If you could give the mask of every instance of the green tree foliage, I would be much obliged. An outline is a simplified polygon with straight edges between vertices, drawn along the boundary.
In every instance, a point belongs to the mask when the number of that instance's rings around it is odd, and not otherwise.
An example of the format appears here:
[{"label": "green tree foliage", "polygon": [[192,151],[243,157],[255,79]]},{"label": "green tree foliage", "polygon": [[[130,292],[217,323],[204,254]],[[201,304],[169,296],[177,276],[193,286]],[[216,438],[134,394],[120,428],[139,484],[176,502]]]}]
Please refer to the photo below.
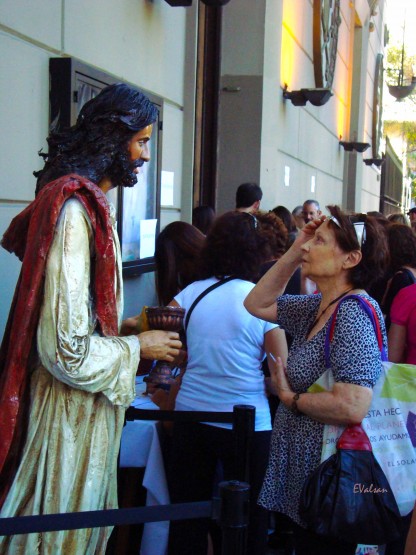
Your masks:
[{"label": "green tree foliage", "polygon": [[385,120],[383,130],[384,135],[390,137],[395,137],[402,136],[406,144],[406,161],[407,175],[411,178],[412,198],[416,198],[416,121],[391,121]]},{"label": "green tree foliage", "polygon": [[[404,46],[397,44],[389,46],[387,50],[385,74],[386,84],[404,86],[412,84],[412,78],[416,77],[416,55],[411,56],[407,55]],[[385,120],[383,124],[383,135],[393,137],[402,137],[406,145],[406,162],[407,174],[411,179],[412,197],[416,199],[416,121],[391,121]],[[411,118],[414,113],[414,106],[416,103],[416,87],[413,92],[402,100],[402,103],[408,107],[408,112]]]},{"label": "green tree foliage", "polygon": [[[410,84],[416,68],[416,56],[407,56],[405,51],[403,52],[403,47],[394,46],[390,46],[387,51],[386,78],[387,85],[399,85]],[[402,69],[402,58],[403,60],[403,72]]]},{"label": "green tree foliage", "polygon": [[416,121],[384,121],[384,134],[388,136],[402,136],[405,140],[407,144],[407,154],[416,154]]}]

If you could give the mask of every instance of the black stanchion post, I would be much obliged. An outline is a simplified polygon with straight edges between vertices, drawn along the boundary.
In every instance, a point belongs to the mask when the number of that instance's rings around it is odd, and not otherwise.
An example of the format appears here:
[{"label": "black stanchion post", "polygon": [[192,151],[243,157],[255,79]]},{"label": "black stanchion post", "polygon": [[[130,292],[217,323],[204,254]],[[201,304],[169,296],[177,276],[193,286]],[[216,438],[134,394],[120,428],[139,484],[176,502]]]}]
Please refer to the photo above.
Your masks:
[{"label": "black stanchion post", "polygon": [[233,428],[235,435],[236,463],[236,476],[240,481],[249,482],[249,457],[251,441],[255,427],[255,407],[248,405],[235,405],[233,409],[234,420],[233,423]]},{"label": "black stanchion post", "polygon": [[244,482],[234,481],[219,483],[220,502],[219,517],[218,521],[222,531],[222,547],[221,551],[222,555],[243,555],[246,553],[247,535],[247,529],[249,518],[249,501],[250,485]]}]

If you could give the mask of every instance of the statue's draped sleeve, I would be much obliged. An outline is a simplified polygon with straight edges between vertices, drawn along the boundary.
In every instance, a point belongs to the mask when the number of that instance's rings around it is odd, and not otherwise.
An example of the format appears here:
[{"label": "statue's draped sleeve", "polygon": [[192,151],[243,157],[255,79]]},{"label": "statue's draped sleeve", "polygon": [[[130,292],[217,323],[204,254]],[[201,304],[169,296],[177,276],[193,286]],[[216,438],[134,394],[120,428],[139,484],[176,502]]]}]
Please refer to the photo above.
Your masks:
[{"label": "statue's draped sleeve", "polygon": [[[114,404],[128,407],[134,396],[134,378],[131,368],[138,364],[139,343],[136,336],[124,337],[103,337],[95,332],[96,324],[91,286],[91,254],[94,248],[91,226],[86,212],[76,199],[67,201],[59,218],[47,263],[43,304],[37,334],[38,352],[43,366],[57,379],[72,387],[93,393],[101,392]],[[123,303],[120,284],[121,276],[117,274],[114,281],[119,316],[123,315]],[[118,239],[114,235],[115,249],[119,251]]]}]

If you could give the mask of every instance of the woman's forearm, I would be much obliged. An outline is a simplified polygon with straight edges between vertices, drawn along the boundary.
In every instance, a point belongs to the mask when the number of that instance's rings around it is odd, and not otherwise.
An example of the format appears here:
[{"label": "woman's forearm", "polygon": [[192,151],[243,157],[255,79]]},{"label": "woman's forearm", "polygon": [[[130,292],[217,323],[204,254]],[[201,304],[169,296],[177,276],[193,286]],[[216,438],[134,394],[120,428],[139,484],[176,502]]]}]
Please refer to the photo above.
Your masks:
[{"label": "woman's forearm", "polygon": [[271,322],[276,322],[276,297],[282,295],[289,280],[301,262],[301,250],[291,248],[281,257],[259,281],[246,298],[244,304],[247,310],[253,315]]},{"label": "woman's forearm", "polygon": [[271,377],[271,390],[288,409],[294,409],[322,423],[339,425],[354,424],[360,423],[367,413],[372,399],[372,390],[362,386],[340,382],[335,383],[331,391],[324,392],[295,394],[291,387],[281,358],[277,357],[269,366]]},{"label": "woman's forearm", "polygon": [[[360,423],[366,415],[370,406],[372,397],[372,389],[352,384],[340,383],[335,383],[332,391],[316,393],[301,393],[296,403],[299,411],[313,419],[326,424],[343,425]],[[288,408],[292,408],[294,392],[285,391],[279,396],[284,405]]]}]

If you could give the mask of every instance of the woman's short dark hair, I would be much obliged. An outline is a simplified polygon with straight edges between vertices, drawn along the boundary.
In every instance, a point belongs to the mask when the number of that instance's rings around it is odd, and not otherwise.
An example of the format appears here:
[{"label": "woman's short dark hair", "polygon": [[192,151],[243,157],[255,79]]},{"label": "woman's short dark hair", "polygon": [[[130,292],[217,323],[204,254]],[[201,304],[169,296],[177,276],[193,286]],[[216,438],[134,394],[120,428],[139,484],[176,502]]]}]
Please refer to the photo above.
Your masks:
[{"label": "woman's short dark hair", "polygon": [[155,272],[156,289],[160,305],[167,305],[179,291],[194,281],[200,279],[200,271],[199,256],[205,240],[205,236],[194,226],[185,222],[177,221],[169,224],[163,229],[156,239],[155,252],[156,274]]},{"label": "woman's short dark hair", "polygon": [[49,154],[39,153],[45,160],[45,168],[33,174],[38,178],[36,193],[49,182],[69,173],[76,173],[98,184],[105,176],[110,178],[114,185],[133,186],[138,180],[127,151],[128,143],[133,135],[156,121],[158,112],[156,106],[141,92],[121,83],[107,86],[99,94],[84,105],[80,112],[75,125],[59,132],[53,124],[48,139]]},{"label": "woman's short dark hair", "polygon": [[201,255],[201,260],[203,267],[203,277],[209,277],[213,276],[220,278],[230,275],[253,282],[258,278],[261,265],[264,261],[264,246],[267,240],[262,234],[259,223],[254,215],[237,211],[230,211],[217,218],[207,236]]},{"label": "woman's short dark hair", "polygon": [[266,240],[264,247],[264,262],[278,259],[287,251],[288,231],[282,219],[275,214],[274,211],[267,212],[263,211],[258,211],[253,214],[259,222],[261,231]]},{"label": "woman's short dark hair", "polygon": [[390,256],[390,267],[393,273],[397,272],[402,266],[409,266],[416,269],[416,236],[411,227],[407,225],[399,224],[392,224],[387,230],[388,241]]},{"label": "woman's short dark hair", "polygon": [[236,194],[236,208],[247,208],[257,201],[261,201],[263,194],[261,187],[256,183],[249,182],[241,184],[237,189]]},{"label": "woman's short dark hair", "polygon": [[[350,280],[354,288],[358,288],[369,289],[373,283],[383,276],[389,263],[389,259],[387,239],[385,229],[375,218],[364,214],[356,214],[348,215],[343,213],[338,206],[327,206],[328,211],[339,222],[340,228],[335,222],[330,220],[329,224],[334,232],[336,240],[340,248],[345,252],[349,252],[360,249],[362,253],[362,258],[359,264],[350,270]],[[365,238],[360,246],[354,225],[354,222],[364,222],[365,232]]]}]

